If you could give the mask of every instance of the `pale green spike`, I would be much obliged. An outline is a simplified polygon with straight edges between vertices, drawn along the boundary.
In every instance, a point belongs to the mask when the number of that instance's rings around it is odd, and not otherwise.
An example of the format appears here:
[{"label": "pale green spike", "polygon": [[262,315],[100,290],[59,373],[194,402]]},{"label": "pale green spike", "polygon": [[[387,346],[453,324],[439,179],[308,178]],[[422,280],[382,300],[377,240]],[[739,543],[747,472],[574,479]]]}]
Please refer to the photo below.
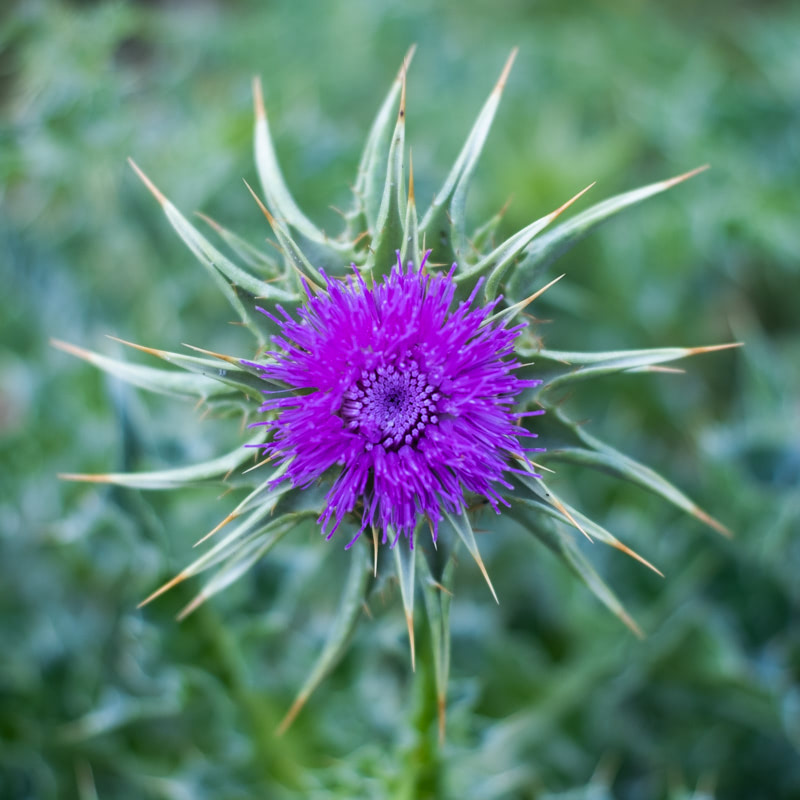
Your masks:
[{"label": "pale green spike", "polygon": [[625,545],[609,531],[558,497],[544,481],[533,477],[520,476],[520,481],[535,493],[535,499],[516,497],[515,501],[524,505],[529,505],[539,513],[545,513],[557,520],[578,530],[591,540],[597,540],[626,554],[653,571],[660,576],[664,577],[662,572],[656,568],[653,564]]},{"label": "pale green spike", "polygon": [[406,213],[405,182],[404,167],[406,96],[406,79],[404,70],[402,77],[400,99],[396,123],[389,150],[383,194],[375,226],[375,232],[371,245],[371,251],[367,258],[365,268],[369,273],[376,267],[381,273],[387,272],[396,258],[395,253],[402,248],[404,240],[403,224]]},{"label": "pale green spike", "polygon": [[[399,71],[371,126],[359,164],[356,179],[354,184],[355,208],[349,215],[359,224],[364,224],[372,237],[376,232],[376,224],[383,194],[391,137],[392,123],[396,115],[395,109],[404,79],[415,51],[415,46],[411,46]],[[352,237],[361,234],[362,230],[351,231]]]},{"label": "pale green spike", "polygon": [[444,509],[445,517],[466,547],[478,566],[496,602],[499,604],[498,598],[480,554],[471,524],[465,511],[458,515],[454,515]]},{"label": "pale green spike", "polygon": [[270,299],[276,301],[291,301],[296,297],[293,293],[289,293],[270,283],[260,280],[236,265],[215,248],[177,209],[158,189],[133,161],[129,160],[133,169],[158,201],[169,221],[184,242],[207,269],[239,315],[243,323],[252,331],[259,341],[263,341],[263,334],[253,323],[251,315],[245,308],[233,287],[229,282],[255,297]]},{"label": "pale green spike", "polygon": [[[138,604],[139,608],[149,604],[163,594],[189,578],[223,562],[237,549],[245,538],[251,535],[258,524],[274,510],[268,506],[256,510],[244,519],[210,549],[196,559]],[[225,521],[213,530],[218,530]]]},{"label": "pale green spike", "polygon": [[561,530],[554,521],[541,513],[530,515],[522,513],[519,503],[514,503],[509,513],[529,532],[550,549],[572,569],[596,597],[639,638],[643,638],[642,630],[628,612],[614,593],[597,573],[580,551],[569,533]]},{"label": "pale green spike", "polygon": [[537,277],[539,272],[575,244],[596,226],[623,210],[676,185],[707,169],[707,165],[670,179],[654,183],[613,197],[599,203],[561,224],[528,245],[525,255],[516,268],[509,282],[508,295],[515,297],[526,292],[529,283]]},{"label": "pale green spike", "polygon": [[726,527],[706,513],[680,490],[653,470],[611,447],[590,434],[582,427],[568,420],[561,409],[553,408],[547,412],[569,428],[585,446],[585,448],[570,447],[554,449],[548,449],[547,453],[540,456],[543,461],[557,460],[589,467],[615,475],[643,487],[667,500],[677,507],[685,511],[726,536],[731,536],[730,531]]},{"label": "pale green spike", "polygon": [[590,184],[553,212],[528,226],[510,238],[482,260],[468,272],[470,276],[478,275],[483,271],[492,268],[484,288],[484,293],[487,300],[494,300],[499,293],[500,283],[508,270],[527,244],[539,233],[590,189],[595,184]]},{"label": "pale green spike", "polygon": [[454,165],[421,222],[419,231],[426,236],[430,246],[435,246],[438,260],[444,262],[460,261],[466,250],[464,236],[466,197],[470,181],[495,115],[509,73],[517,52],[516,47],[511,53],[496,84],[478,116]]},{"label": "pale green spike", "polygon": [[401,260],[405,263],[409,258],[416,266],[421,263],[420,239],[419,235],[417,211],[415,202],[413,170],[413,163],[409,151],[409,170],[408,193],[405,222],[403,229],[403,237],[401,249]]},{"label": "pale green spike", "polygon": [[[415,572],[416,550],[406,546],[403,541],[392,548],[395,561],[395,566],[407,625],[412,671],[415,670],[414,608],[415,590]],[[389,527],[386,534],[390,541],[394,538],[394,533]]]},{"label": "pale green spike", "polygon": [[[304,275],[311,283],[319,288],[324,287],[325,283],[324,279],[317,268],[312,265],[301,248],[292,237],[287,228],[274,217],[248,183],[244,181],[245,185],[263,213],[277,238],[282,251],[289,265],[300,275]],[[301,299],[296,296],[296,300]]]},{"label": "pale green spike", "polygon": [[532,239],[589,189],[593,184],[584,189],[559,208],[540,218],[514,234],[472,266],[457,273],[455,277],[456,282],[461,283],[467,281],[474,282],[475,278],[493,269],[490,280],[493,284],[497,284],[500,278]]},{"label": "pale green spike", "polygon": [[[257,506],[269,506],[274,508],[280,498],[292,489],[289,481],[276,482],[285,474],[289,464],[285,462],[279,466],[234,508],[232,512],[216,527],[212,533],[218,530],[229,521],[238,517]],[[206,540],[211,534],[199,540],[198,544]]]},{"label": "pale green spike", "polygon": [[253,532],[227,559],[213,577],[203,586],[201,590],[178,614],[178,619],[182,620],[190,614],[211,597],[226,588],[241,577],[269,552],[287,533],[298,530],[298,522],[315,519],[316,512],[307,511],[288,514],[271,521],[266,525]]},{"label": "pale green spike", "polygon": [[338,252],[346,250],[348,246],[329,238],[308,219],[298,207],[286,184],[277,160],[264,106],[260,77],[253,77],[253,94],[255,114],[254,141],[255,162],[263,194],[273,214],[311,241]]},{"label": "pale green spike", "polygon": [[303,686],[278,728],[277,732],[280,736],[288,729],[314,690],[336,665],[346,650],[353,631],[362,612],[370,576],[372,572],[369,550],[366,546],[356,546],[351,549],[351,560],[349,573],[345,583],[340,603],[325,646]]},{"label": "pale green spike", "polygon": [[630,629],[638,638],[643,639],[644,635],[642,630],[625,608],[616,595],[598,574],[573,541],[562,538],[562,544],[561,551],[568,564],[602,603]]},{"label": "pale green spike", "polygon": [[200,212],[196,212],[197,216],[205,222],[215,231],[246,265],[266,275],[271,279],[277,279],[282,277],[282,271],[281,264],[268,253],[257,248],[233,232],[221,225],[210,217]]},{"label": "pale green spike", "polygon": [[258,435],[252,438],[246,446],[240,444],[234,451],[214,459],[188,466],[164,470],[146,472],[89,474],[60,474],[61,479],[98,483],[106,483],[133,488],[151,490],[165,490],[189,486],[197,486],[224,481],[226,477],[252,458],[255,451],[249,446],[263,443],[264,433],[260,430]]},{"label": "pale green spike", "polygon": [[[565,277],[564,273],[551,281],[525,299],[503,309],[487,317],[482,324],[482,326],[496,323],[502,320],[505,325],[509,325],[514,318],[524,311],[524,309],[548,290],[555,284]],[[517,353],[524,354],[524,345],[521,344],[517,346]],[[531,354],[538,356],[541,351],[531,347]]]},{"label": "pale green spike", "polygon": [[470,250],[477,254],[485,249],[485,247],[492,239],[510,204],[510,199],[499,211],[482,225],[475,229],[469,240]]},{"label": "pale green spike", "polygon": [[662,348],[588,352],[584,351],[561,351],[544,348],[530,348],[521,345],[517,351],[526,356],[533,357],[566,366],[579,365],[592,365],[614,360],[632,359],[636,360],[640,358],[651,359],[648,364],[656,364],[691,356],[742,346],[739,342],[717,345],[703,346],[688,348]]},{"label": "pale green spike", "polygon": [[120,361],[68,343],[53,339],[50,343],[55,347],[87,361],[105,372],[140,388],[158,393],[186,399],[198,399],[202,400],[234,397],[240,395],[224,384],[203,375],[162,369]]},{"label": "pale green spike", "polygon": [[[190,348],[202,352],[216,356],[217,361],[148,347],[110,336],[115,341],[165,361],[185,371],[198,374],[242,392],[255,400],[263,400],[264,386],[274,382],[266,380],[253,370],[241,364],[241,360],[231,356],[204,351],[199,348]],[[219,360],[224,362],[225,366],[220,365]]]},{"label": "pale green spike", "polygon": [[[706,347],[686,348],[660,348],[602,354],[569,354],[550,351],[543,357],[547,360],[563,364],[563,355],[571,355],[590,359],[577,367],[566,372],[545,380],[538,392],[540,396],[547,392],[570,385],[579,381],[621,372],[630,372],[703,353],[740,346],[738,343]],[[608,355],[607,359],[596,358],[601,355]],[[542,356],[543,351],[538,351],[537,358]]]}]

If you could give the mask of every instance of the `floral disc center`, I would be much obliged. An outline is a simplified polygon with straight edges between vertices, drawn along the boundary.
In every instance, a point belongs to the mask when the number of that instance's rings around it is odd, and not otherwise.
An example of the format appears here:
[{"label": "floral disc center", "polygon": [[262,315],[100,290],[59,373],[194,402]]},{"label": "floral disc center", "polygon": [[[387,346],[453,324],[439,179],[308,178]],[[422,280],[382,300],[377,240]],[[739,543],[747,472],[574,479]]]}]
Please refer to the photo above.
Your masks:
[{"label": "floral disc center", "polygon": [[442,396],[410,352],[406,352],[400,358],[371,370],[364,369],[355,384],[345,392],[340,414],[345,421],[347,428],[366,437],[368,450],[380,442],[387,451],[395,451],[406,445],[411,446],[415,445],[428,426],[438,424],[439,402]]}]

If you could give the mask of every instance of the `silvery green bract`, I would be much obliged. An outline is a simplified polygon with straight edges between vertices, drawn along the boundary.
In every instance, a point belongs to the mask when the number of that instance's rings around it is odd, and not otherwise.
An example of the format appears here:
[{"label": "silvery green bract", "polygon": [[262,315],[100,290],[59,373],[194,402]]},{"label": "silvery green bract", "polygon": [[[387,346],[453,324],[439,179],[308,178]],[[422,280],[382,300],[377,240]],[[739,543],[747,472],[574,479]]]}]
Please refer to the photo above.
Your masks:
[{"label": "silvery green bract", "polygon": [[[521,312],[554,281],[545,276],[550,263],[586,233],[615,214],[686,179],[699,170],[615,196],[561,221],[559,217],[583,192],[497,245],[492,244],[500,214],[472,232],[466,231],[465,210],[469,185],[496,111],[514,57],[512,53],[453,166],[429,208],[420,216],[415,203],[413,173],[405,142],[405,78],[410,52],[370,128],[355,178],[353,202],[339,237],[326,236],[298,207],[284,182],[275,153],[257,79],[254,84],[255,116],[254,144],[262,195],[253,192],[280,246],[276,251],[258,249],[212,221],[207,221],[231,258],[203,234],[132,164],[161,206],[171,225],[199,260],[255,339],[254,352],[229,355],[193,347],[193,355],[132,345],[172,365],[167,369],[128,363],[61,342],[56,345],[141,388],[201,403],[218,411],[244,413],[256,420],[269,386],[257,364],[280,327],[255,308],[280,306],[296,311],[333,278],[352,275],[352,264],[364,286],[375,286],[398,260],[418,265],[429,248],[428,270],[458,264],[453,276],[456,304],[474,295],[481,306],[491,306],[488,324],[513,326]],[[531,324],[515,340],[515,357],[533,364],[531,375],[542,382],[524,393],[518,415],[545,410],[532,428],[547,451],[535,457],[536,472],[524,456],[515,461],[514,491],[505,493],[512,506],[506,512],[560,557],[613,613],[639,634],[637,625],[576,545],[576,535],[609,545],[654,568],[598,523],[558,496],[549,485],[549,476],[561,461],[603,472],[642,486],[723,533],[725,529],[664,477],[602,441],[571,419],[559,405],[568,391],[593,378],[614,373],[646,372],[673,361],[718,347],[670,348],[605,352],[566,352],[545,347]],[[213,482],[251,490],[205,539],[212,538],[201,555],[150,597],[150,601],[179,582],[203,573],[206,581],[182,617],[240,577],[285,537],[317,525],[331,482],[324,479],[302,489],[281,478],[288,463],[253,462],[253,451],[237,440],[229,453],[205,463],[158,472],[65,476],[141,489],[170,489]],[[288,725],[317,685],[340,659],[370,594],[388,572],[396,574],[408,628],[413,664],[415,599],[418,593],[424,602],[442,729],[449,665],[449,613],[455,554],[463,545],[495,593],[480,554],[473,526],[478,506],[455,513],[444,508],[436,547],[417,530],[417,547],[380,547],[381,532],[374,529],[351,549],[349,573],[343,580],[340,604],[328,641],[282,725]],[[248,445],[262,446],[271,429],[258,426]],[[358,531],[358,514],[350,514],[352,531]]]}]

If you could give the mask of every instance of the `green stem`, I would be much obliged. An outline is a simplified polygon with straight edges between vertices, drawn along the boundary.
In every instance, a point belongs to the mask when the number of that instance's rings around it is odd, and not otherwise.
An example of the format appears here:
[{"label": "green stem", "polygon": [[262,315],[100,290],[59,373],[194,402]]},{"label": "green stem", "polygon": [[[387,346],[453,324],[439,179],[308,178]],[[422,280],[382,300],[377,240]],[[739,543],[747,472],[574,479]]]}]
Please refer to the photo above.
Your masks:
[{"label": "green stem", "polygon": [[442,775],[438,728],[438,702],[432,646],[428,637],[421,637],[418,647],[413,685],[414,696],[410,721],[413,739],[403,757],[403,768],[396,800],[436,800],[442,796]]},{"label": "green stem", "polygon": [[295,789],[301,789],[303,785],[302,772],[295,752],[291,752],[287,739],[278,737],[276,731],[280,716],[262,694],[251,686],[247,676],[246,663],[235,636],[231,635],[215,611],[205,603],[195,612],[196,621],[210,645],[219,665],[219,676],[230,691],[235,704],[248,722],[252,732],[254,758],[269,783],[278,782]]}]

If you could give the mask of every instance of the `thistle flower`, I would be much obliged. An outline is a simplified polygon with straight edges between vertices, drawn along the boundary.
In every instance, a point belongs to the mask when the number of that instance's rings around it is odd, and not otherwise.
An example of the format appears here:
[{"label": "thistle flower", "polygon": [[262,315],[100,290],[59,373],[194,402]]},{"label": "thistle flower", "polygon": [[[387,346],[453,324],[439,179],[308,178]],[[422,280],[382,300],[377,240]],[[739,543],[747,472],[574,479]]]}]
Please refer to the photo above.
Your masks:
[{"label": "thistle flower", "polygon": [[[161,490],[208,482],[252,489],[201,542],[235,522],[228,533],[144,602],[200,572],[216,570],[181,617],[241,576],[289,534],[310,523],[330,534],[349,527],[351,545],[369,525],[372,533],[372,565],[368,546],[352,546],[350,571],[327,643],[284,722],[284,728],[345,651],[352,631],[375,584],[380,552],[391,552],[407,625],[413,666],[415,597],[418,588],[425,601],[442,731],[449,664],[449,605],[457,546],[463,543],[494,593],[471,526],[475,511],[487,501],[496,510],[509,502],[508,514],[559,556],[613,613],[638,634],[639,628],[576,544],[576,534],[625,552],[655,570],[605,528],[561,499],[526,457],[524,418],[546,412],[535,425],[547,450],[536,459],[550,474],[560,461],[601,471],[645,488],[725,534],[725,528],[661,475],[607,445],[569,417],[561,403],[567,389],[598,376],[660,369],[664,363],[731,345],[595,352],[565,352],[546,348],[534,328],[515,324],[520,313],[555,281],[541,287],[543,273],[553,260],[594,227],[624,209],[680,183],[705,168],[612,197],[556,225],[551,224],[587,190],[495,246],[491,244],[502,214],[497,214],[468,236],[465,221],[466,195],[514,58],[512,53],[447,178],[424,215],[417,217],[412,168],[405,163],[405,79],[410,53],[371,126],[354,185],[354,201],[339,237],[328,237],[298,208],[279,170],[258,81],[254,81],[256,162],[264,198],[251,191],[272,228],[281,256],[254,247],[214,221],[204,218],[234,257],[225,255],[179,212],[132,161],[132,165],[161,206],[170,223],[212,277],[256,342],[256,354],[245,358],[194,348],[199,356],[131,345],[179,369],[159,369],[121,361],[59,341],[54,344],[141,388],[195,400],[218,412],[260,413],[254,439],[207,463],[156,472],[65,476],[74,479]],[[427,518],[438,554],[429,547],[379,547],[379,537],[392,546],[401,535],[419,544],[418,526]],[[516,376],[520,358],[535,362],[536,382]],[[251,447],[267,452],[267,459],[250,466]],[[434,245],[427,268],[422,257],[426,243]],[[454,268],[434,273],[432,263]]]},{"label": "thistle flower", "polygon": [[265,401],[260,411],[278,413],[274,419],[252,425],[269,427],[273,437],[261,448],[289,466],[280,480],[290,479],[295,487],[306,488],[331,468],[341,468],[325,497],[326,505],[320,518],[324,532],[332,521],[329,539],[358,502],[363,500],[360,526],[348,549],[368,525],[378,529],[394,543],[402,533],[411,545],[419,516],[428,518],[436,542],[443,508],[457,515],[466,509],[465,491],[485,498],[498,514],[500,504],[508,505],[495,486],[514,488],[504,477],[509,456],[527,461],[519,437],[530,436],[516,424],[526,413],[513,411],[515,401],[524,388],[538,385],[540,381],[519,379],[513,372],[519,365],[513,356],[514,341],[524,324],[509,328],[488,318],[497,300],[482,308],[472,308],[480,285],[453,311],[455,264],[447,275],[426,275],[423,263],[404,269],[398,253],[398,266],[376,286],[369,289],[358,271],[345,283],[326,277],[326,292],[313,298],[298,312],[299,322],[277,305],[281,318],[263,311],[281,330],[274,340],[280,348],[269,365],[252,364],[267,378],[304,393]]}]

